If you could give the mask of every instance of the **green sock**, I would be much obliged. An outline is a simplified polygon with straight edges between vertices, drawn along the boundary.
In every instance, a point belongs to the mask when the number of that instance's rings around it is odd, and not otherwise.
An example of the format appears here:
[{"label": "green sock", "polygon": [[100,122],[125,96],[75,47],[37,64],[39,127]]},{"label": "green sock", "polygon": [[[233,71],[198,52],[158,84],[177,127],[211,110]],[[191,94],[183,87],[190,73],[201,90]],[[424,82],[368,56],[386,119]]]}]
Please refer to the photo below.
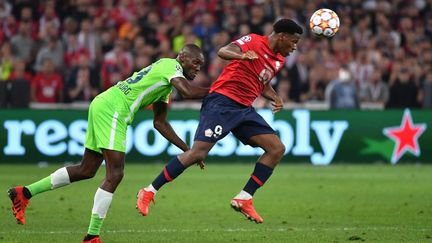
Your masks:
[{"label": "green sock", "polygon": [[97,214],[92,214],[91,217],[90,224],[88,230],[88,234],[93,235],[100,235],[100,230],[102,226],[103,221],[104,219],[99,217],[99,215]]},{"label": "green sock", "polygon": [[25,186],[30,192],[32,196],[52,189],[51,179],[51,175],[49,176],[44,178],[32,184]]}]

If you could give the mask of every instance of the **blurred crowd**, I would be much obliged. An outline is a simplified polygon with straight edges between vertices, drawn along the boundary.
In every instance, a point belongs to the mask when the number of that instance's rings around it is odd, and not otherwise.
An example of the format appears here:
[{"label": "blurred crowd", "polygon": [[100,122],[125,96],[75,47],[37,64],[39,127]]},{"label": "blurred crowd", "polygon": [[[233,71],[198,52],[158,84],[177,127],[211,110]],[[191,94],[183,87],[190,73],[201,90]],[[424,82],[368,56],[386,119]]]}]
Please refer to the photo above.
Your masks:
[{"label": "blurred crowd", "polygon": [[[287,58],[284,69],[270,82],[285,102],[297,103],[327,102],[331,108],[358,108],[362,102],[372,102],[388,108],[410,107],[415,108],[432,108],[432,0],[292,0],[288,1],[272,0],[45,0],[0,0],[0,99],[0,106],[8,106],[7,96],[11,99],[26,99],[26,84],[28,85],[28,101],[44,103],[91,101],[97,94],[161,57],[174,57],[185,43],[195,43],[203,49],[206,60],[205,66],[193,82],[202,86],[209,86],[221,72],[226,62],[217,57],[216,52],[222,46],[248,33],[271,34],[273,22],[279,18],[291,18],[303,26],[305,33],[296,51]],[[315,37],[308,29],[309,18],[315,10],[323,7],[333,9],[339,16],[341,25],[337,34],[331,39]],[[258,99],[254,106],[267,106],[265,99]],[[175,93],[173,101],[182,100]]]}]

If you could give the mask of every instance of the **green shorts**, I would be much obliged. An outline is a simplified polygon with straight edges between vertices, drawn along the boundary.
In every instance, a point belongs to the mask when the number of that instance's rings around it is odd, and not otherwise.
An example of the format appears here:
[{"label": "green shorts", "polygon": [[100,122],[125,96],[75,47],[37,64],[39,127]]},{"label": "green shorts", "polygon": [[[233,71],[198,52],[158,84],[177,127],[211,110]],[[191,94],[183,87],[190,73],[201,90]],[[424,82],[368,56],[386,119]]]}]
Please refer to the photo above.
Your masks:
[{"label": "green shorts", "polygon": [[99,95],[90,104],[88,116],[88,124],[84,146],[89,149],[97,152],[102,153],[101,149],[107,149],[122,152],[126,152],[126,138],[127,126],[125,119],[129,113],[126,109],[120,109],[107,100],[104,96]]}]

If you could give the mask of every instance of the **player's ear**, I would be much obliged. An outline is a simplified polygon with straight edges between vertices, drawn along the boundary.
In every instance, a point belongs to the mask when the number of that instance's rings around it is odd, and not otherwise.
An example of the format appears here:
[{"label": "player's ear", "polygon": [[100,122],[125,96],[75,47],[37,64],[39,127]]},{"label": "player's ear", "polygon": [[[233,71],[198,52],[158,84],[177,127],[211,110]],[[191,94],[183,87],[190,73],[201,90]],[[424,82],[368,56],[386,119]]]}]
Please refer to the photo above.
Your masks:
[{"label": "player's ear", "polygon": [[281,32],[281,33],[276,34],[278,35],[278,39],[281,43],[282,42],[287,38],[289,37],[285,34]]},{"label": "player's ear", "polygon": [[178,60],[181,62],[183,62],[184,56],[183,52],[182,52],[178,54]]}]

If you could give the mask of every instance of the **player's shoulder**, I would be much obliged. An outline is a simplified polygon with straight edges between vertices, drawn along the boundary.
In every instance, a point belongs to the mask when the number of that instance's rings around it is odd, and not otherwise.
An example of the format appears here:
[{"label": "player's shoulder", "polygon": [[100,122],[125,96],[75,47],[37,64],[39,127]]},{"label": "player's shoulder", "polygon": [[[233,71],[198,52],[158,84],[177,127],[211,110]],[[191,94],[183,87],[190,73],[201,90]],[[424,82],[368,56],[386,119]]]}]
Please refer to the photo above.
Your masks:
[{"label": "player's shoulder", "polygon": [[170,65],[174,65],[179,62],[175,59],[171,58],[162,58],[158,60],[152,65],[160,65],[165,66]]},{"label": "player's shoulder", "polygon": [[152,65],[157,67],[162,71],[170,72],[174,71],[179,72],[183,72],[183,69],[177,59],[171,58],[161,58]]},{"label": "player's shoulder", "polygon": [[253,42],[261,41],[263,38],[263,36],[262,36],[254,33],[250,33],[250,34],[245,35],[241,37],[238,39],[238,43],[242,44],[246,43]]}]

